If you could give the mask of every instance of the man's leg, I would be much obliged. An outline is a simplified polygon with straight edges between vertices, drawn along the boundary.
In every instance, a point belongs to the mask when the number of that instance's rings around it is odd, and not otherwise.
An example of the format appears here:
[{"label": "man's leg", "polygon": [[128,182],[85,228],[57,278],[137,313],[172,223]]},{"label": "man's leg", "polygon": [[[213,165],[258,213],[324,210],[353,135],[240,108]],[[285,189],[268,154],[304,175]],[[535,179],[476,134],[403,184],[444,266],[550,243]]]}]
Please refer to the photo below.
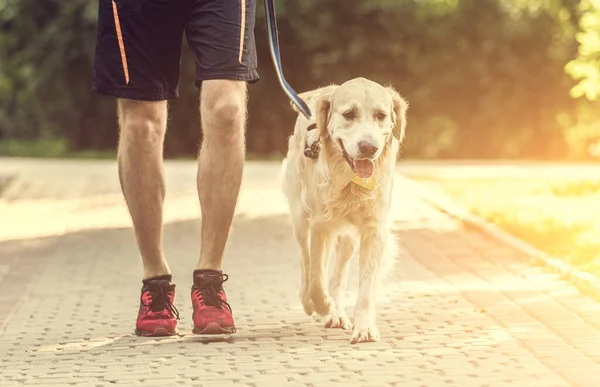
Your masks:
[{"label": "man's leg", "polygon": [[150,102],[118,99],[118,112],[120,132],[117,158],[120,184],[131,216],[138,245],[142,258],[144,271],[141,303],[136,324],[136,334],[143,336],[175,335],[178,312],[174,306],[175,287],[171,282],[171,273],[164,254],[162,240],[162,216],[165,193],[165,182],[163,166],[163,146],[166,129],[167,111],[167,101]]},{"label": "man's leg", "polygon": [[162,241],[163,215],[163,204],[165,196],[165,182],[163,166],[163,145],[166,131],[167,111],[167,101],[150,102],[118,99],[118,112],[120,132],[117,158],[120,184],[131,216],[138,245],[142,258],[144,271],[141,303],[136,324],[136,334],[143,336],[175,335],[178,312],[174,306],[175,286],[171,282],[171,273],[164,254]]},{"label": "man's leg", "polygon": [[118,168],[121,187],[130,213],[144,268],[139,310],[136,325],[136,334],[145,336],[172,335],[176,332],[178,313],[174,305],[175,285],[171,283],[170,270],[165,260],[162,244],[162,208],[165,195],[165,185],[162,161],[167,112],[167,100],[178,97],[179,66],[182,35],[186,20],[186,8],[178,2],[152,1],[142,3],[128,0],[99,0],[98,17],[98,27],[93,75],[93,90],[100,94],[117,98],[120,133],[118,152]]},{"label": "man's leg", "polygon": [[235,329],[232,313],[222,286],[227,277],[221,270],[223,254],[228,238],[240,190],[245,154],[246,82],[226,80],[210,80],[203,83],[200,106],[203,131],[203,140],[200,152],[197,182],[202,214],[201,249],[200,259],[194,274],[194,285],[192,289],[192,300],[194,308],[194,332],[206,334],[233,333]]},{"label": "man's leg", "polygon": [[193,306],[194,332],[206,334],[233,333],[235,328],[232,312],[222,285],[229,278],[221,270],[224,251],[228,238],[240,188],[245,151],[246,84],[258,81],[254,35],[256,1],[252,0],[217,0],[209,2],[201,0],[192,0],[191,14],[185,30],[187,40],[195,56],[197,74],[196,85],[202,88],[200,106],[203,131],[203,141],[199,155],[198,190],[202,213],[201,254],[195,271],[191,297]]},{"label": "man's leg", "polygon": [[170,269],[165,259],[162,242],[162,220],[163,204],[165,196],[165,180],[163,168],[163,145],[166,131],[167,101],[150,102],[119,99],[118,104],[118,111],[120,131],[117,160],[120,183],[132,220],[138,245],[143,261],[144,279],[171,274]]},{"label": "man's leg", "polygon": [[202,214],[201,253],[197,269],[221,270],[224,249],[227,242],[240,188],[245,154],[246,85],[245,81],[211,80],[203,83],[200,107],[203,132],[203,142],[200,150],[197,183]]}]

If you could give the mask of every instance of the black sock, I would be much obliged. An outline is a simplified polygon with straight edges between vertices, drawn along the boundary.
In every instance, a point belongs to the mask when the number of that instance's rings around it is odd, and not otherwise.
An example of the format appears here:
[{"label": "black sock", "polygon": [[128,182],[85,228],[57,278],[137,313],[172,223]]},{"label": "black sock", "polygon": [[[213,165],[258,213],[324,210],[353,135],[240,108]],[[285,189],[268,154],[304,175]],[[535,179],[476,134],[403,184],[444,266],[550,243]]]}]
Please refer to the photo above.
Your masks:
[{"label": "black sock", "polygon": [[196,278],[196,276],[201,274],[206,273],[222,274],[222,271],[218,270],[210,269],[195,269],[193,273],[193,277]]},{"label": "black sock", "polygon": [[171,282],[172,278],[172,275],[159,275],[161,276],[157,276],[153,277],[143,280],[143,284],[146,284],[151,281],[167,281]]}]

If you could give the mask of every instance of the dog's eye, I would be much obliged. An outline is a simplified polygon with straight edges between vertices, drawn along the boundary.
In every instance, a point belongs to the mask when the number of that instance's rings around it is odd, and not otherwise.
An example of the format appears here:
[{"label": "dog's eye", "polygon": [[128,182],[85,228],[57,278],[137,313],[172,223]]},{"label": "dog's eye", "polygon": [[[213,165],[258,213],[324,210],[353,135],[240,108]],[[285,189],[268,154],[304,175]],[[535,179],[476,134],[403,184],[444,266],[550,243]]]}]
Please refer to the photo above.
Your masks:
[{"label": "dog's eye", "polygon": [[375,117],[378,121],[382,121],[388,116],[385,113],[381,112],[377,112],[375,115]]},{"label": "dog's eye", "polygon": [[356,115],[354,110],[349,110],[345,112],[344,111],[343,115],[347,120],[351,120],[355,119]]}]

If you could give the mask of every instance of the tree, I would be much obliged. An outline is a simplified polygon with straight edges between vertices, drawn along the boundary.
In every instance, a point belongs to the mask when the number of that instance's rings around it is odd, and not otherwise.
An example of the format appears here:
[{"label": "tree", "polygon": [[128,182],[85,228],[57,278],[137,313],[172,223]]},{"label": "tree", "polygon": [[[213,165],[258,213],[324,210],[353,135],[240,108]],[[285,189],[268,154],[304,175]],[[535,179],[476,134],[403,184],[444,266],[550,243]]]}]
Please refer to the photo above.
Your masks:
[{"label": "tree", "polygon": [[[410,101],[409,124],[403,155],[415,157],[555,157],[564,153],[564,117],[577,116],[578,105],[568,94],[575,82],[563,69],[576,54],[575,26],[579,23],[575,0],[440,0],[401,1],[397,0],[276,0],[283,68],[288,80],[298,92],[334,82],[338,83],[359,76],[394,85]],[[53,137],[66,139],[72,149],[114,149],[117,139],[115,106],[112,98],[95,95],[90,89],[95,37],[97,1],[85,0],[0,0],[0,136],[32,138]],[[258,1],[256,32],[260,82],[250,87],[247,149],[254,153],[284,153],[295,116],[276,78],[269,53],[262,1]],[[201,136],[198,108],[198,90],[194,87],[195,69],[189,50],[183,49],[179,99],[171,102],[165,152],[167,156],[195,155]]]},{"label": "tree", "polygon": [[570,90],[573,97],[580,97],[584,96],[588,99],[593,101],[600,97],[600,0],[581,0],[580,7],[582,14],[580,21],[580,25],[581,31],[577,33],[576,38],[579,44],[577,57],[566,65],[566,71],[575,79],[580,82]]}]

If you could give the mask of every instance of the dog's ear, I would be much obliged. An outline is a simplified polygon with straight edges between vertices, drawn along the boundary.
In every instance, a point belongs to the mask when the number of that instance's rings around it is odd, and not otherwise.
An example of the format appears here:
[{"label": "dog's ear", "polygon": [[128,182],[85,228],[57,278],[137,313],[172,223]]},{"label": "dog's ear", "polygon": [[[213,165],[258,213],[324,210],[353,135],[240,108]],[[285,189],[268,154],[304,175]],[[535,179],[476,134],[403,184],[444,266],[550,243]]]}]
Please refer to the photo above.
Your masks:
[{"label": "dog's ear", "polygon": [[[314,106],[315,101],[324,96],[328,96],[328,98],[339,85],[329,85],[312,90],[308,91],[298,94],[298,95],[309,107]],[[297,113],[301,113],[293,102],[290,101],[289,103],[292,109]]]},{"label": "dog's ear", "polygon": [[[290,99],[289,104],[293,110],[297,113],[301,113],[300,111],[294,103],[293,103]],[[307,93],[301,93],[297,95],[304,101],[304,102],[308,104],[307,98],[304,95]]]},{"label": "dog's ear", "polygon": [[406,112],[409,106],[407,101],[391,86],[387,86],[386,88],[392,97],[392,121],[394,126],[392,133],[396,139],[400,142],[402,142],[405,136],[406,122]]},{"label": "dog's ear", "polygon": [[330,115],[331,103],[331,95],[324,95],[317,101],[316,105],[315,118],[320,137],[325,138],[328,136],[328,124]]}]

